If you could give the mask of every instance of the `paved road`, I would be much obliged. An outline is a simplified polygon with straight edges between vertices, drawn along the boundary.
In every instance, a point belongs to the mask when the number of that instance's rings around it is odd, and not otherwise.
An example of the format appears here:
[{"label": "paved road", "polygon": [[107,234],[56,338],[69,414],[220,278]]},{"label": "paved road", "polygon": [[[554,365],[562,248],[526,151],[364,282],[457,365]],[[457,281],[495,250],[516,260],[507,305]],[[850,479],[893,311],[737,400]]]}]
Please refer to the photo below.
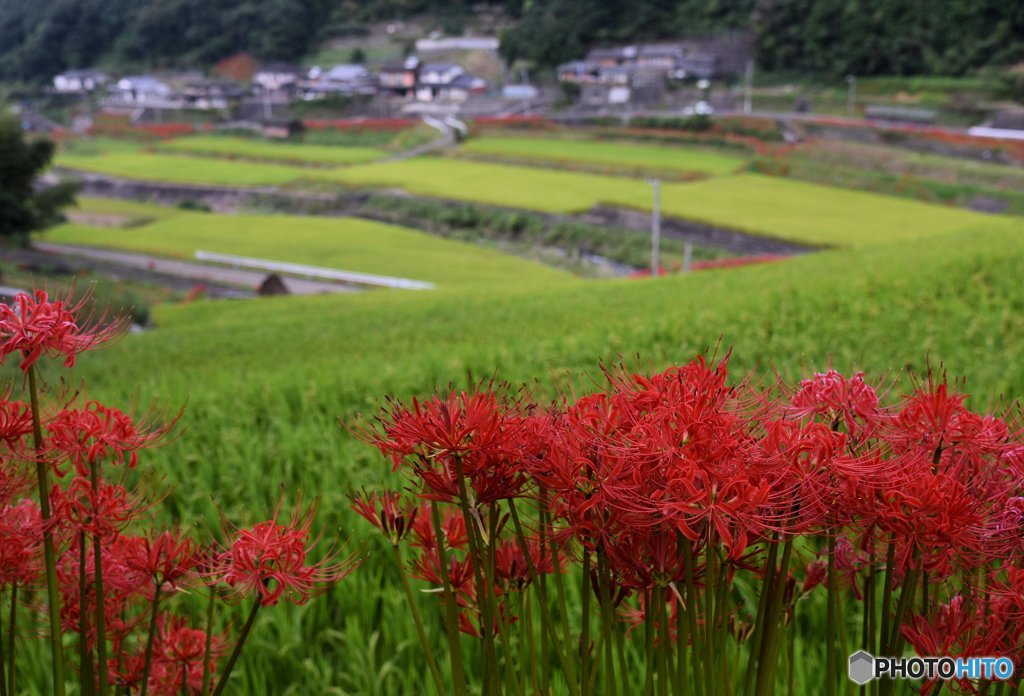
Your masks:
[{"label": "paved road", "polygon": [[[197,283],[211,283],[234,286],[255,291],[267,276],[265,272],[236,269],[131,253],[71,245],[35,242],[34,246],[41,251],[78,257],[126,267],[144,269],[152,272],[191,280]],[[334,293],[357,292],[358,288],[340,284],[282,276],[285,285],[292,294],[303,295]]]}]

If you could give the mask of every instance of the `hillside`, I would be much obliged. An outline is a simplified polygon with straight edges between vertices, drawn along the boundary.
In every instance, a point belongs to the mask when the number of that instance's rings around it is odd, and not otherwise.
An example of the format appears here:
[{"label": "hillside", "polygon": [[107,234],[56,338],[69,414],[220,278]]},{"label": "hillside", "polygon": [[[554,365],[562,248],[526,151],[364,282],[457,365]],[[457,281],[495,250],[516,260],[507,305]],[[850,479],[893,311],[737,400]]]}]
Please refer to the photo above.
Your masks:
[{"label": "hillside", "polygon": [[[1015,277],[1024,257],[1024,227],[990,226],[983,221],[973,228],[935,237],[928,245],[905,243],[816,254],[765,266],[647,280],[573,283],[429,293],[364,293],[357,296],[277,299],[248,303],[203,302],[159,309],[157,330],[127,338],[113,350],[83,356],[77,376],[87,378],[91,396],[145,404],[153,397],[172,410],[185,402],[184,436],[146,457],[176,491],[167,502],[169,514],[180,520],[218,517],[210,492],[227,513],[259,507],[277,496],[281,486],[292,492],[316,483],[324,529],[340,525],[346,534],[360,534],[346,497],[361,486],[378,487],[389,466],[337,422],[353,425],[357,413],[372,413],[384,395],[422,395],[434,387],[492,375],[527,384],[542,399],[568,388],[588,388],[600,361],[636,360],[655,369],[709,347],[736,348],[735,372],[753,368],[795,376],[830,363],[844,370],[853,365],[907,384],[904,368],[944,367],[953,375],[967,374],[974,407],[983,411],[1004,396],[1024,393],[1024,369],[1017,351],[1024,332],[1024,298]],[[426,679],[421,653],[401,647],[415,640],[396,590],[394,573],[382,564],[366,567],[322,603],[264,616],[259,644],[244,657],[239,687],[250,693],[270,693],[287,683],[298,693],[320,693],[338,685],[357,693],[410,693]],[[340,668],[330,662],[334,652],[346,655]],[[801,647],[812,662],[820,646]],[[438,631],[437,616],[430,616],[431,631]],[[321,648],[309,659],[308,645]]]},{"label": "hillside", "polygon": [[[594,44],[638,41],[739,30],[754,31],[759,63],[763,69],[830,75],[963,75],[987,66],[1013,64],[1024,56],[1024,16],[1013,2],[955,0],[926,8],[911,0],[888,0],[873,5],[870,12],[852,0],[786,0],[722,2],[683,1],[678,3],[571,0],[535,3],[505,0],[484,7],[501,10],[513,26],[504,33],[502,51],[508,60],[523,59],[547,68],[577,57]],[[265,60],[298,60],[315,52],[327,38],[365,35],[372,22],[419,19],[424,28],[460,33],[472,15],[474,4],[462,1],[440,5],[417,0],[330,3],[325,0],[275,0],[257,3],[250,0],[58,0],[42,3],[19,0],[0,0],[0,80],[42,85],[61,70],[96,65],[116,70],[207,67],[242,50]],[[910,39],[906,27],[915,27]]]}]

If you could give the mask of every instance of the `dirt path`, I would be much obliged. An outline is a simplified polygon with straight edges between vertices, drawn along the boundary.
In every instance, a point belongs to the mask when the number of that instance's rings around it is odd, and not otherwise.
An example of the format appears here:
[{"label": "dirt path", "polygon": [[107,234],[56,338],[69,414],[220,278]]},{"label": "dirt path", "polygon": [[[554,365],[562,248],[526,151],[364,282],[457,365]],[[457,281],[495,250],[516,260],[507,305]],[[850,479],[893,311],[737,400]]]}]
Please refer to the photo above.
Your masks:
[{"label": "dirt path", "polygon": [[[33,245],[41,251],[87,259],[123,267],[144,269],[155,273],[187,279],[199,283],[210,283],[239,287],[255,292],[268,275],[262,272],[236,269],[118,251],[71,245],[37,242]],[[346,285],[282,276],[282,280],[292,295],[356,292],[360,289]]]}]

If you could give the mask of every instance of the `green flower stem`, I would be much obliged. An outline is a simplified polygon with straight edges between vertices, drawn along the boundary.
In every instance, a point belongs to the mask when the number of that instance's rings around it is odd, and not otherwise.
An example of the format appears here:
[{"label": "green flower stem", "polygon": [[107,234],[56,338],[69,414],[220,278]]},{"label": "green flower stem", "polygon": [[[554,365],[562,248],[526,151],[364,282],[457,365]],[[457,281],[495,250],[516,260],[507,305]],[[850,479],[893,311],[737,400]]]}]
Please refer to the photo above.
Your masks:
[{"label": "green flower stem", "polygon": [[141,685],[140,690],[140,696],[146,696],[148,689],[148,684],[152,661],[152,657],[157,626],[158,608],[161,592],[161,586],[154,582],[155,586],[145,650],[144,665]]},{"label": "green flower stem", "polygon": [[519,664],[524,673],[524,677],[520,682],[520,696],[525,696],[527,687],[526,670],[529,664],[529,684],[532,688],[534,693],[538,693],[540,689],[535,650],[527,650],[528,645],[532,646],[534,633],[532,617],[532,607],[530,603],[530,593],[524,590],[518,593],[519,607],[519,614],[522,618],[520,624],[519,649]]},{"label": "green flower stem", "polygon": [[423,648],[425,657],[439,695],[442,696],[446,693],[446,689],[433,655],[412,588],[405,570],[399,545],[392,545],[393,552],[401,581],[417,632]]},{"label": "green flower stem", "polygon": [[213,692],[213,696],[219,696],[223,693],[235,665],[239,657],[253,625],[261,605],[259,596],[254,601],[252,608],[235,644],[235,645]]},{"label": "green flower stem", "polygon": [[0,696],[7,696],[8,690],[8,682],[6,674],[6,660],[2,628],[2,607],[0,607]]},{"label": "green flower stem", "polygon": [[716,650],[715,631],[715,619],[714,592],[717,580],[715,567],[717,558],[717,554],[715,550],[715,535],[713,530],[709,529],[707,545],[705,549],[705,566],[704,611],[705,620],[704,633],[704,672],[706,680],[706,692],[708,696],[715,696],[717,689],[715,678],[717,674],[714,668],[714,659]]},{"label": "green flower stem", "polygon": [[[102,548],[100,534],[95,534],[93,538],[94,558],[95,623],[97,635],[96,641],[97,645],[98,692],[100,696],[107,696],[109,690],[108,677],[105,617],[105,600],[102,565]],[[97,497],[99,482],[99,463],[97,462],[91,468],[90,477],[93,494]]]},{"label": "green flower stem", "polygon": [[703,692],[704,678],[700,656],[702,652],[702,643],[697,624],[697,614],[699,602],[694,575],[694,560],[691,540],[682,538],[686,597],[686,617],[692,650],[694,674],[694,692]]},{"label": "green flower stem", "polygon": [[213,622],[216,594],[216,590],[211,587],[206,609],[205,633],[206,631],[203,660],[203,672],[202,685],[200,695],[205,696],[209,691],[211,677],[210,664],[212,653],[212,638]]},{"label": "green flower stem", "polygon": [[660,629],[658,651],[659,658],[658,673],[658,691],[660,696],[668,696],[669,692],[670,674],[669,666],[671,662],[669,657],[671,646],[668,606],[666,600],[666,588],[660,586],[658,613],[659,619],[658,624]]},{"label": "green flower stem", "polygon": [[579,641],[580,679],[580,693],[588,693],[587,688],[589,681],[588,677],[590,666],[589,662],[590,652],[590,617],[591,593],[589,585],[590,579],[591,554],[589,549],[584,546],[582,560],[581,587],[582,610],[581,629]]},{"label": "green flower stem", "polygon": [[[913,606],[913,600],[917,585],[917,579],[919,572],[919,568],[913,568],[906,573],[893,619],[890,634],[887,639],[885,655],[897,657],[902,654],[904,642],[903,636],[900,630],[905,612]],[[891,679],[881,680],[880,693],[886,696],[892,693],[896,682]]]},{"label": "green flower stem", "polygon": [[[541,615],[542,623],[540,634],[541,645],[540,686],[538,693],[547,693],[549,689],[550,678],[549,639],[547,624]],[[538,492],[538,511],[540,522],[538,532],[538,539],[539,547],[542,551],[548,548],[546,539],[548,526],[547,507],[547,494],[544,487],[540,486]],[[535,585],[539,597],[547,598],[547,579],[545,574],[537,578],[531,571],[531,584]],[[547,608],[546,599],[540,611]],[[509,506],[512,507],[512,500],[509,500]],[[554,639],[556,646],[558,641]]]},{"label": "green flower stem", "polygon": [[86,571],[87,552],[86,541],[87,537],[83,532],[78,535],[79,547],[79,646],[81,691],[84,696],[90,696],[95,693],[95,676],[93,670],[92,660],[87,638],[88,600],[88,585]]},{"label": "green flower stem", "polygon": [[[509,499],[508,504],[517,539],[523,552],[532,585],[537,588],[538,600],[542,622],[542,629],[549,634],[557,656],[566,676],[566,680],[572,693],[576,693],[576,672],[573,660],[567,656],[563,646],[569,644],[560,642],[550,613],[544,584],[538,581],[538,571],[529,552],[529,548],[518,513],[513,500]],[[556,579],[560,577],[559,565],[552,541],[552,557]],[[562,603],[564,616],[564,594],[560,591],[560,599]],[[561,586],[559,582],[559,591]]]},{"label": "green flower stem", "polygon": [[605,554],[598,549],[598,572],[599,584],[602,639],[604,647],[604,654],[602,668],[603,683],[605,692],[610,696],[617,696],[617,688],[613,655],[613,635],[616,629],[613,610],[611,603],[611,585],[610,572]]},{"label": "green flower stem", "polygon": [[826,696],[835,696],[837,675],[836,634],[836,618],[835,614],[836,600],[835,555],[835,537],[833,532],[828,533],[827,600],[826,627],[825,635],[826,639],[826,663],[825,690]]},{"label": "green flower stem", "polygon": [[41,516],[44,526],[43,540],[49,616],[52,665],[51,669],[53,681],[54,696],[64,696],[65,692],[63,647],[60,614],[60,595],[58,590],[56,570],[56,556],[50,521],[52,515],[49,501],[48,465],[42,458],[43,441],[38,392],[38,381],[35,365],[29,367],[28,374],[30,402],[33,424],[34,445],[38,455],[36,467]]},{"label": "green flower stem", "polygon": [[[16,632],[18,601],[18,586],[13,584],[11,592],[10,610],[8,620],[9,637],[8,666],[8,693],[12,696],[16,696],[16,664],[15,660],[16,646],[15,638],[17,634]],[[0,641],[2,641],[2,636],[0,636]]]},{"label": "green flower stem", "polygon": [[483,549],[482,531],[474,518],[469,499],[461,458],[455,457],[456,476],[458,481],[459,495],[459,503],[465,523],[471,556],[478,601],[481,617],[480,628],[483,656],[482,672],[483,688],[482,692],[485,696],[497,690],[498,673],[493,631],[494,625],[489,598],[490,594],[482,568],[486,565],[486,558]]},{"label": "green flower stem", "polygon": [[644,596],[644,625],[645,631],[644,642],[645,673],[642,693],[646,696],[651,696],[653,692],[653,682],[655,666],[654,645],[655,621],[654,609],[655,601],[654,596],[655,590],[647,590]]},{"label": "green flower stem", "polygon": [[[883,585],[883,595],[881,609],[880,633],[876,649],[871,653],[876,655],[881,654],[889,655],[884,651],[888,648],[890,616],[891,618],[892,584],[895,562],[895,537],[893,534],[890,538],[887,554]],[[874,685],[879,685],[879,680],[875,680]]]},{"label": "green flower stem", "polygon": [[781,559],[771,589],[771,596],[765,614],[764,637],[762,643],[755,685],[755,696],[769,696],[774,692],[776,664],[779,647],[778,635],[780,626],[785,584],[793,546],[793,538],[788,538],[784,545]]},{"label": "green flower stem", "polygon": [[454,689],[456,696],[464,696],[466,692],[466,680],[462,660],[460,638],[458,626],[458,617],[454,596],[448,574],[448,556],[445,547],[440,511],[437,502],[431,502],[431,508],[432,522],[438,550],[440,569],[444,593],[445,624],[449,645],[449,652],[454,682]]},{"label": "green flower stem", "polygon": [[758,605],[753,632],[750,639],[746,668],[743,678],[743,687],[741,693],[749,694],[753,685],[753,677],[757,667],[757,661],[764,632],[763,627],[770,590],[771,580],[774,574],[774,569],[777,561],[778,545],[777,535],[773,534],[772,538],[765,542],[768,548],[764,576],[758,601]]},{"label": "green flower stem", "polygon": [[677,595],[676,600],[677,604],[676,629],[677,640],[676,645],[676,666],[673,685],[673,694],[683,694],[687,692],[689,680],[688,671],[689,649],[689,627],[687,621],[688,608],[684,607],[682,599],[678,592],[678,588],[672,585]]}]

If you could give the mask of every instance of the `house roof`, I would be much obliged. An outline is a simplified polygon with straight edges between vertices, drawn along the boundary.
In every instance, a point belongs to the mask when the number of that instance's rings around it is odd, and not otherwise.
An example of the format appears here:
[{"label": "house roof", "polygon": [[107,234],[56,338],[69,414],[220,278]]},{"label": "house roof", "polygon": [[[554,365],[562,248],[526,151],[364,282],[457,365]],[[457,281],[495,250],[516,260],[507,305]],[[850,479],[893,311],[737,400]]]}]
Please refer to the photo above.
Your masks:
[{"label": "house roof", "polygon": [[170,87],[165,83],[150,75],[133,75],[122,77],[117,84],[121,89],[129,89],[140,92],[154,92],[165,93],[170,92]]},{"label": "house roof", "polygon": [[625,59],[637,57],[637,48],[634,46],[620,46],[622,47],[598,48],[593,49],[587,53],[586,60],[598,60],[610,58],[615,59]]},{"label": "house roof", "polygon": [[485,80],[479,77],[463,73],[450,82],[448,86],[467,89],[481,89],[486,88],[487,84]]},{"label": "house roof", "polygon": [[299,75],[304,75],[305,71],[297,66],[296,65],[280,62],[265,64],[256,73],[281,73]]},{"label": "house roof", "polygon": [[370,73],[364,66],[356,64],[341,64],[333,67],[322,75],[327,79],[335,81],[352,81],[368,77]]},{"label": "house roof", "polygon": [[436,72],[443,73],[455,70],[462,72],[462,67],[457,64],[451,63],[444,63],[439,62],[435,63],[427,63],[422,66],[422,72]]},{"label": "house roof", "polygon": [[385,63],[381,68],[381,72],[404,72],[417,69],[420,65],[420,62],[418,58],[414,56],[410,56],[400,61],[390,61]]},{"label": "house roof", "polygon": [[675,44],[650,44],[639,47],[639,56],[644,57],[679,57],[685,54],[682,46]]},{"label": "house roof", "polygon": [[86,69],[75,69],[62,72],[57,77],[73,78],[98,77],[107,77],[106,73],[94,68],[88,68]]}]

